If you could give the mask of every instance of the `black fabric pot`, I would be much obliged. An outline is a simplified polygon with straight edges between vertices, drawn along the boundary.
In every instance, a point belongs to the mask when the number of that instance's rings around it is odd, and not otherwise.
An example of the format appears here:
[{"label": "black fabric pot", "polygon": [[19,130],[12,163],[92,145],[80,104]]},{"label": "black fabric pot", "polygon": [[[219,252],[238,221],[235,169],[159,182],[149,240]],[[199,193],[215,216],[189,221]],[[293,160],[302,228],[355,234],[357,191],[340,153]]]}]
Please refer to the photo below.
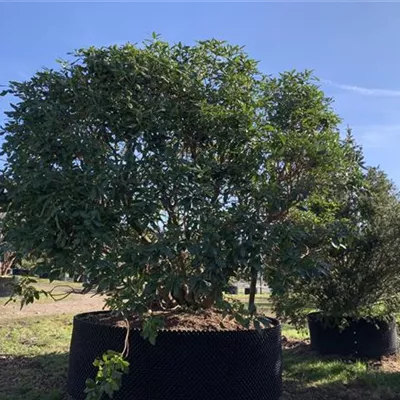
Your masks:
[{"label": "black fabric pot", "polygon": [[[130,373],[124,376],[121,389],[114,396],[114,400],[278,400],[282,391],[282,371],[281,328],[278,320],[273,320],[274,326],[261,332],[253,330],[235,331],[160,331],[155,346],[140,337],[140,333],[137,329],[130,332],[130,347],[128,359],[130,363]],[[93,363],[94,359],[108,350],[122,351],[127,329],[97,324],[84,319],[86,315],[100,313],[87,313],[74,316],[69,362],[68,381],[68,393],[76,400],[84,399],[85,378],[94,378],[96,373]]]},{"label": "black fabric pot", "polygon": [[227,293],[235,295],[239,294],[238,293],[238,287],[236,286],[229,286],[227,289]]},{"label": "black fabric pot", "polygon": [[348,324],[341,330],[332,318],[326,317],[318,312],[308,314],[308,322],[311,340],[311,347],[315,350],[322,354],[352,355],[361,357],[378,358],[385,355],[393,354],[397,352],[397,331],[395,318],[393,318],[388,322],[377,319],[355,319],[347,318]]},{"label": "black fabric pot", "polygon": [[28,276],[30,271],[27,269],[18,268],[14,268],[13,267],[12,272],[13,275]]},{"label": "black fabric pot", "polygon": [[[248,288],[245,288],[244,291],[245,294],[248,295],[250,294],[250,290],[252,289]],[[255,293],[257,294],[258,293],[258,289],[256,287]]]}]

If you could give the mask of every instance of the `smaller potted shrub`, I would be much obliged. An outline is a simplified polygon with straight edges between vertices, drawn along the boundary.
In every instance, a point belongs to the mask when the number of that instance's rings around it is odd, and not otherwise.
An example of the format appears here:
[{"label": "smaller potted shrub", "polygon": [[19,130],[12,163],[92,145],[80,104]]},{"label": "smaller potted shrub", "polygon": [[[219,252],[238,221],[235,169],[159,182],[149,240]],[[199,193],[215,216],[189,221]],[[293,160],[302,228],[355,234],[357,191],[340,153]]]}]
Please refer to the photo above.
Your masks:
[{"label": "smaller potted shrub", "polygon": [[301,327],[308,321],[312,348],[323,354],[353,355],[363,357],[378,357],[395,353],[397,349],[397,333],[395,315],[400,308],[400,252],[400,209],[398,199],[393,186],[382,172],[370,168],[364,179],[364,191],[360,191],[351,207],[347,208],[341,219],[330,226],[330,231],[325,231],[325,238],[337,238],[323,245],[319,242],[310,253],[308,263],[314,265],[301,275],[297,275],[281,293],[274,292],[273,301],[278,314]]}]

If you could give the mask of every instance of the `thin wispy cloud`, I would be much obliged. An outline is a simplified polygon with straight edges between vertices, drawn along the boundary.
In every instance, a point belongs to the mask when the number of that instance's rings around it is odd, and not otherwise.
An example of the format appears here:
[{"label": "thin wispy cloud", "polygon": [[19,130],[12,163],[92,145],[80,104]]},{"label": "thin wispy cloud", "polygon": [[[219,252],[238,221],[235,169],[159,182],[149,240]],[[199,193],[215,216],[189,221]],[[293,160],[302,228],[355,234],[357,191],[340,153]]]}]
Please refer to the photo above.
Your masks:
[{"label": "thin wispy cloud", "polygon": [[360,143],[364,148],[369,149],[378,149],[393,150],[397,149],[400,138],[400,124],[394,124],[392,125],[380,125],[358,126],[354,126],[354,131]]},{"label": "thin wispy cloud", "polygon": [[329,80],[321,80],[321,82],[334,87],[347,91],[366,96],[385,97],[400,97],[400,90],[378,89],[368,88],[352,85],[343,84],[334,82]]}]

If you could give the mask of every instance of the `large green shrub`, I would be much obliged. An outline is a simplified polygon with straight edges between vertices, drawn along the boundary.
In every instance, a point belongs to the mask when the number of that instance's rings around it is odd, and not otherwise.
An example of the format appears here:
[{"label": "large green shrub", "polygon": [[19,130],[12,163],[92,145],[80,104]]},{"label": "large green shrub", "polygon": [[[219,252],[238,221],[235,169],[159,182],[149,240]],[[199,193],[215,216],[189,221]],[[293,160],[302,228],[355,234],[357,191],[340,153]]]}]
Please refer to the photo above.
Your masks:
[{"label": "large green shrub", "polygon": [[[214,40],[200,42],[193,46],[170,45],[155,38],[139,47],[129,44],[120,47],[90,48],[77,51],[70,62],[62,62],[59,70],[42,70],[25,82],[12,82],[4,94],[11,94],[18,99],[3,128],[5,139],[3,148],[8,160],[3,173],[7,212],[5,220],[6,239],[21,256],[40,260],[37,270],[58,278],[61,273],[84,274],[99,293],[107,295],[107,305],[127,315],[133,312],[144,314],[155,308],[201,309],[216,305],[231,276],[252,279],[253,289],[258,272],[262,272],[271,254],[280,228],[292,211],[301,205],[310,194],[324,187],[338,171],[347,170],[348,162],[337,128],[338,119],[310,73],[287,72],[275,79],[261,74],[256,63],[239,48]],[[250,301],[250,309],[254,312],[254,289]]]}]

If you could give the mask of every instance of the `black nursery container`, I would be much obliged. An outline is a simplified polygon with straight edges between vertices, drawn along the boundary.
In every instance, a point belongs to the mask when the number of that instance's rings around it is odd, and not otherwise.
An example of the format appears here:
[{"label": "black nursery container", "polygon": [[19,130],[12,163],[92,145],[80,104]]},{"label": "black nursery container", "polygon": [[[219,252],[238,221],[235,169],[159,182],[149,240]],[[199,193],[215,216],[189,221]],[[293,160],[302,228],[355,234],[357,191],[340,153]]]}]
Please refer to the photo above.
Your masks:
[{"label": "black nursery container", "polygon": [[[128,359],[130,363],[129,373],[123,377],[121,389],[115,393],[113,400],[279,400],[282,390],[282,369],[281,328],[278,320],[273,320],[273,326],[260,332],[253,330],[231,331],[160,331],[155,346],[142,339],[138,330],[131,330],[129,340],[130,346]],[[75,400],[84,400],[85,379],[95,377],[96,370],[93,364],[94,359],[108,350],[122,351],[126,329],[99,324],[84,318],[88,315],[97,313],[78,314],[74,319],[69,361],[68,384],[68,392]]]},{"label": "black nursery container", "polygon": [[235,295],[239,294],[238,293],[238,287],[236,286],[229,286],[227,289],[227,293]]},{"label": "black nursery container", "polygon": [[27,269],[17,268],[13,268],[12,271],[12,275],[21,276],[28,276],[30,271]]},{"label": "black nursery container", "polygon": [[340,329],[332,318],[325,317],[319,312],[309,314],[308,319],[312,348],[322,354],[352,355],[360,357],[377,358],[388,355],[397,353],[397,333],[396,322],[393,317],[389,322],[377,319],[347,319],[348,324],[344,328]]}]

